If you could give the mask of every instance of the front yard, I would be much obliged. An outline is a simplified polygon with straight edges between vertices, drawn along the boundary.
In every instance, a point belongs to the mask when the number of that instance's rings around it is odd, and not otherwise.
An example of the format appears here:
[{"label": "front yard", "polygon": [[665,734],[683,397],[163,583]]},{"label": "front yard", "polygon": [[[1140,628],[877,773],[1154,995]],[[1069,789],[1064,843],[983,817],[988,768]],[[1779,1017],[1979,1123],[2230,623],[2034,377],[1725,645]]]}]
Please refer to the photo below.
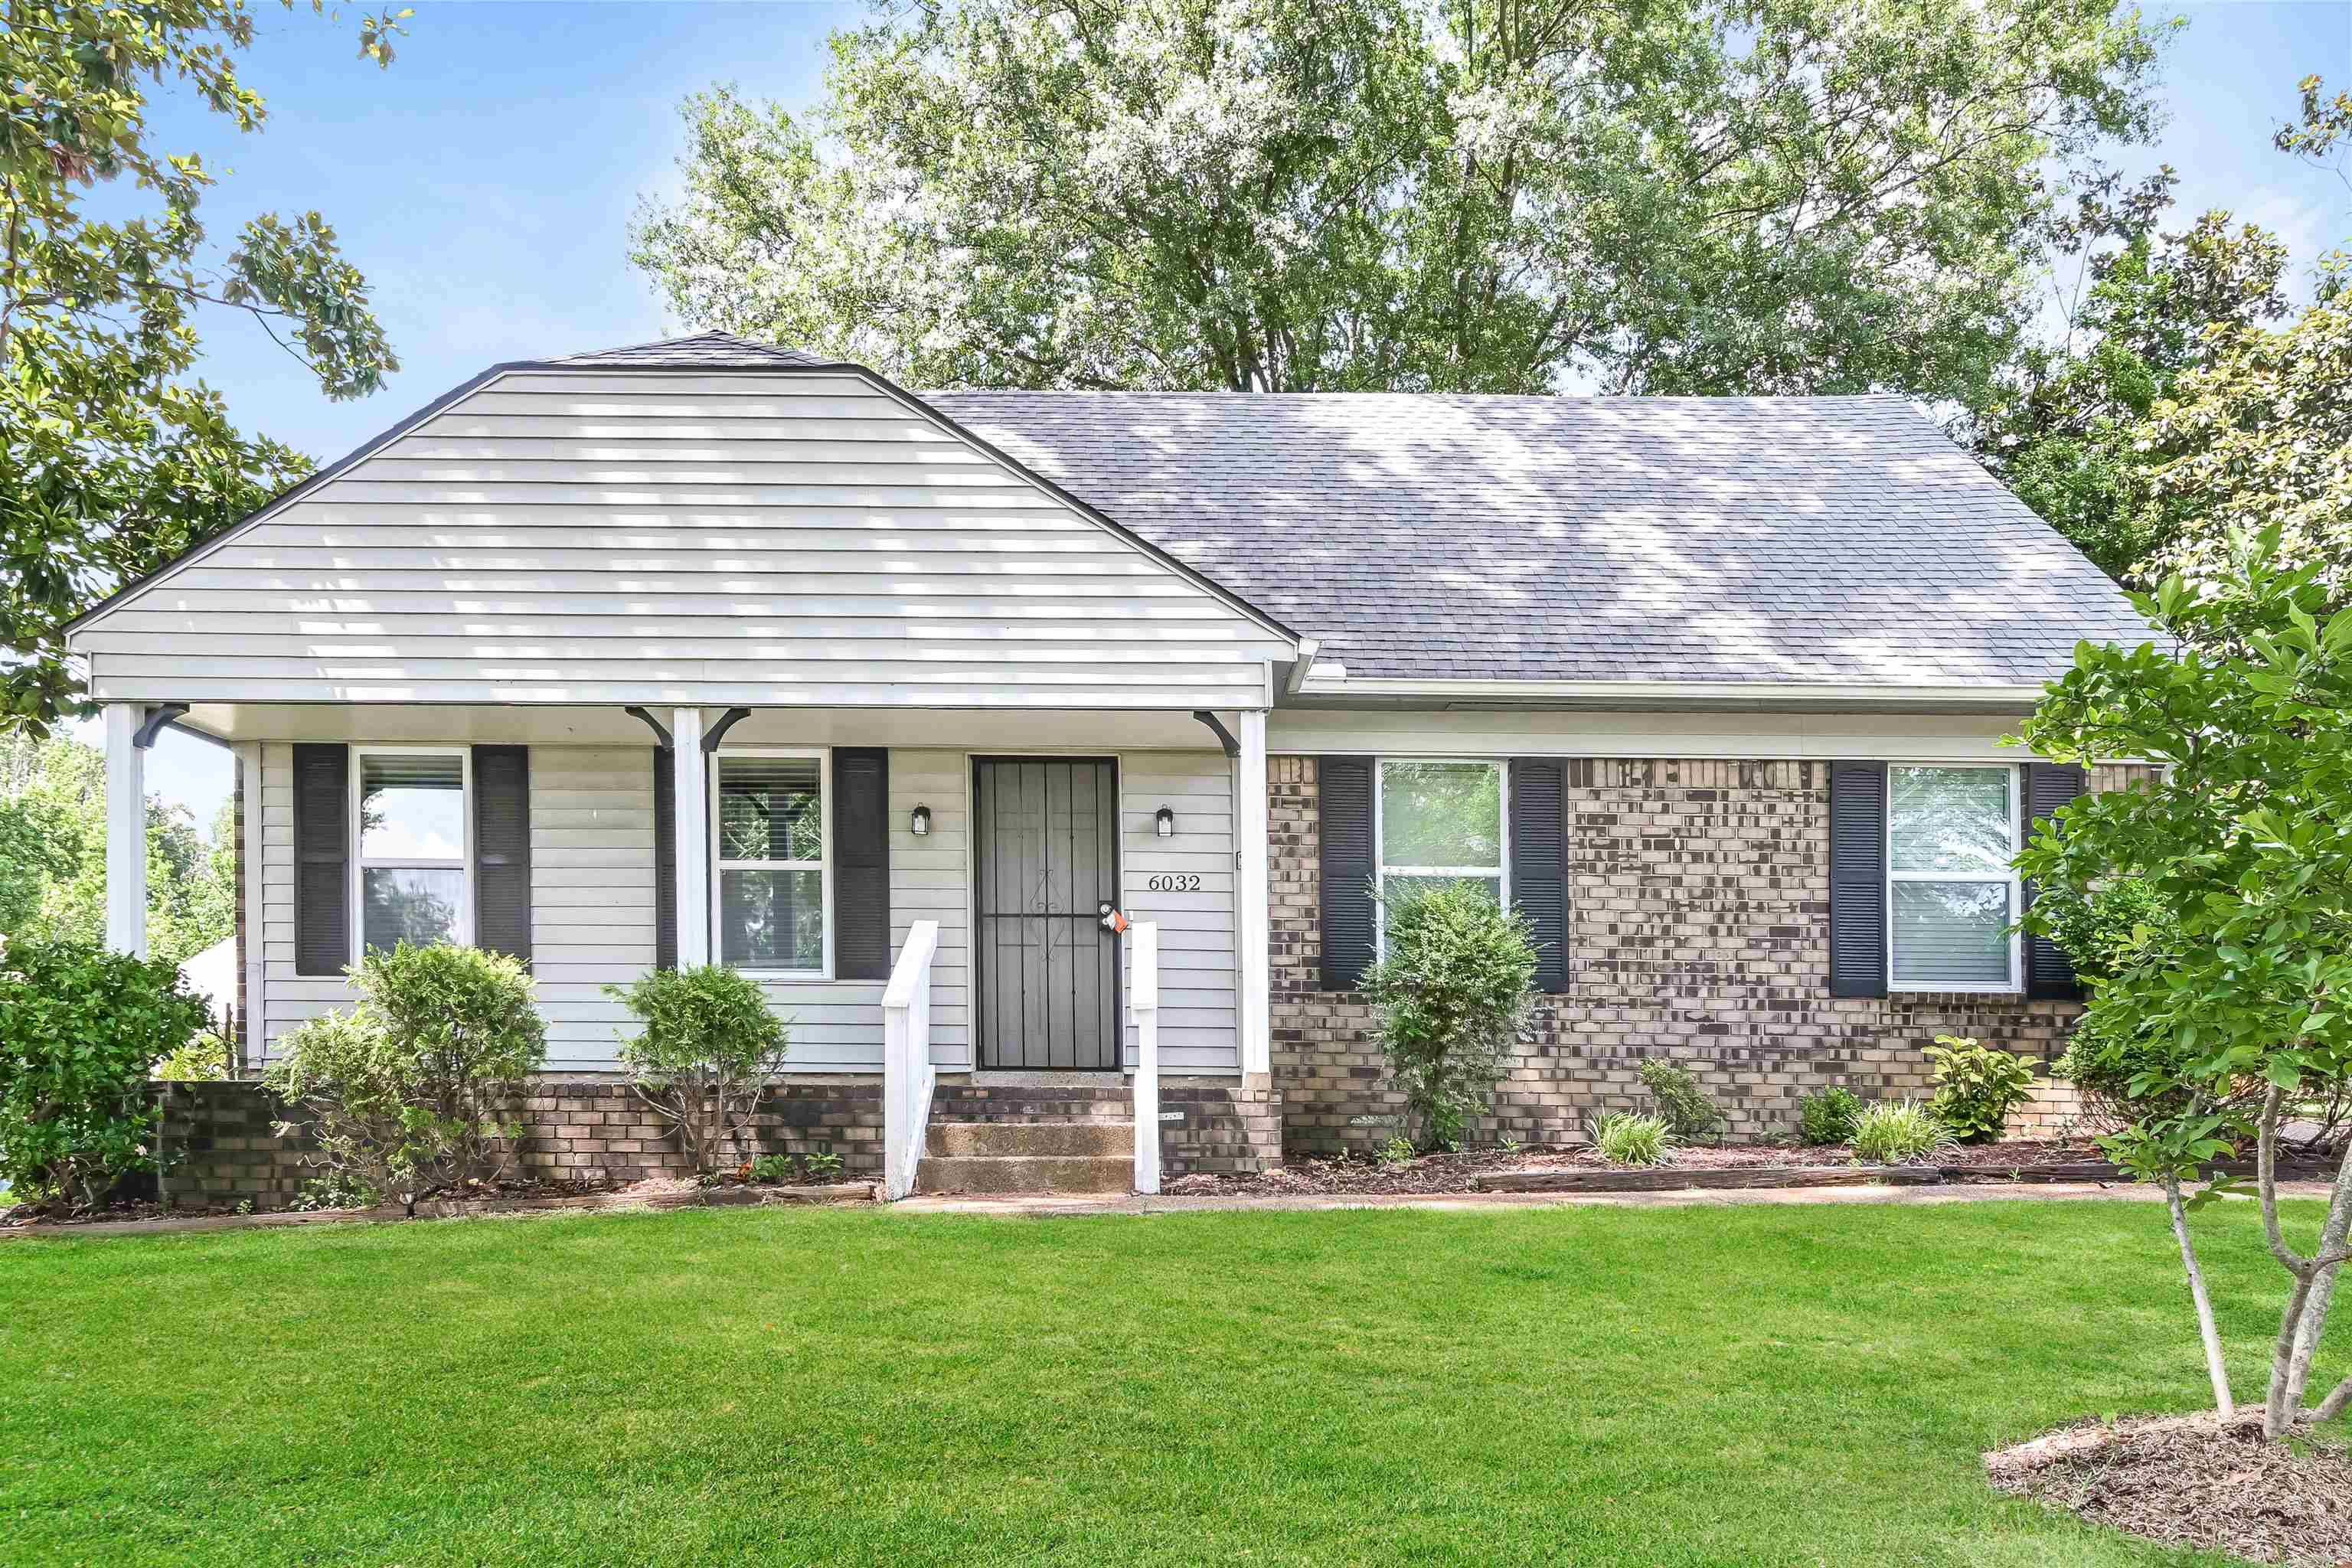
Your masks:
[{"label": "front yard", "polygon": [[[12,1563],[2221,1563],[2099,1531],[1989,1490],[1978,1454],[2090,1412],[2196,1409],[2206,1395],[2178,1266],[2156,1205],[2087,1202],[1910,1207],[1233,1213],[1034,1222],[774,1209],[0,1244],[0,1560]],[[2266,1337],[2280,1290],[2248,1205],[2200,1221],[2234,1352]]]}]

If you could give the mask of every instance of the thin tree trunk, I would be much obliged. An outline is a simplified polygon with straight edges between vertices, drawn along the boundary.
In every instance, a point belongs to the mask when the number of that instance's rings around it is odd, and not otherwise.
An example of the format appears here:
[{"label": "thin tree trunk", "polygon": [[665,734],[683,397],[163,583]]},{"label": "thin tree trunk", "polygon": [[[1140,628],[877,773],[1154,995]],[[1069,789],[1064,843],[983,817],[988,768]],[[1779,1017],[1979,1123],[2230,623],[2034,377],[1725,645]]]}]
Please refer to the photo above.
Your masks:
[{"label": "thin tree trunk", "polygon": [[2167,1177],[2166,1191],[2173,1228],[2179,1246],[2191,1292],[2218,1412],[2224,1421],[2234,1416],[2235,1409],[2210,1298],[2189,1227],[2179,1179],[2177,1175]]},{"label": "thin tree trunk", "polygon": [[2342,1265],[2347,1236],[2352,1236],[2352,1149],[2348,1149],[2340,1163],[2315,1255],[2316,1268],[2309,1297],[2301,1318],[2280,1403],[2290,1423],[2300,1415]]},{"label": "thin tree trunk", "polygon": [[2323,1423],[2342,1416],[2352,1405],[2352,1377],[2347,1377],[2323,1401],[2315,1413],[2315,1421]]}]

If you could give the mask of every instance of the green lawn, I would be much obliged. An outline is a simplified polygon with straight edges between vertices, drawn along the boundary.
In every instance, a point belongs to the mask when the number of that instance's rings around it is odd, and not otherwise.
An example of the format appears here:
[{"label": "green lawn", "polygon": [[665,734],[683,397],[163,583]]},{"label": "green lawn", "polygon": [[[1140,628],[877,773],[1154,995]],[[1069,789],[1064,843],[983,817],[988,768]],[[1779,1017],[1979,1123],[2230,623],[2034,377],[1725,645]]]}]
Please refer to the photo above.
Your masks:
[{"label": "green lawn", "polygon": [[[1977,1453],[2089,1412],[2196,1408],[2202,1390],[2192,1327],[2159,1208],[2133,1203],[1191,1215],[1027,1221],[753,1209],[0,1245],[0,1561],[28,1563],[1349,1563],[2185,1564],[2226,1560],[2144,1546],[1989,1494]],[[2281,1280],[2243,1205],[2200,1221],[2236,1347],[2263,1342]]]}]

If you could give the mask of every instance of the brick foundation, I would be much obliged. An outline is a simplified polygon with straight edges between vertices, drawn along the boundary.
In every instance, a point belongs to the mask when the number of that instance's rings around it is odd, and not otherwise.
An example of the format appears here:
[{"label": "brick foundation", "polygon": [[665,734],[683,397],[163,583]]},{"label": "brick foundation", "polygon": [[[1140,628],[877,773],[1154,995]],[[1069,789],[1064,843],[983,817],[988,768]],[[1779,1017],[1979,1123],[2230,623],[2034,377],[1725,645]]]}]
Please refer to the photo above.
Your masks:
[{"label": "brick foundation", "polygon": [[[1730,1136],[1748,1140],[1792,1131],[1801,1094],[1840,1084],[1868,1099],[1927,1094],[1933,1074],[1920,1050],[1940,1034],[1968,1036],[2038,1058],[2058,1055],[2078,1005],[1955,994],[1846,1000],[1828,995],[1828,767],[1813,761],[1575,760],[1568,763],[1566,791],[1572,817],[1569,991],[1538,1005],[1517,1063],[1475,1136],[1551,1144],[1580,1137],[1599,1112],[1645,1104],[1637,1072],[1643,1059],[1663,1056],[1690,1068],[1730,1117]],[[1402,1098],[1387,1088],[1370,1009],[1360,994],[1320,990],[1319,879],[1316,766],[1312,757],[1270,758],[1273,1068],[1288,1150],[1322,1152],[1379,1145],[1402,1126]],[[2127,770],[2101,769],[2095,788],[2124,787]]]},{"label": "brick foundation", "polygon": [[[1250,1074],[1239,1079],[1163,1079],[1160,1096],[1163,1114],[1161,1149],[1162,1174],[1171,1177],[1197,1173],[1256,1174],[1280,1163],[1282,1152],[1282,1108],[1270,1074]],[[1181,1111],[1181,1121],[1168,1119]]]},{"label": "brick foundation", "polygon": [[[257,1212],[287,1208],[320,1170],[305,1160],[315,1145],[300,1131],[281,1138],[273,1125],[287,1114],[283,1103],[256,1081],[161,1084],[163,1111],[162,1193],[176,1208],[225,1209],[249,1202]],[[533,1083],[517,1112],[526,1130],[512,1168],[521,1173],[569,1180],[625,1182],[684,1173],[687,1167],[662,1127],[623,1080],[542,1080]],[[852,1177],[880,1174],[883,1110],[879,1078],[826,1074],[779,1082],[764,1095],[751,1132],[755,1153],[832,1152]]]}]

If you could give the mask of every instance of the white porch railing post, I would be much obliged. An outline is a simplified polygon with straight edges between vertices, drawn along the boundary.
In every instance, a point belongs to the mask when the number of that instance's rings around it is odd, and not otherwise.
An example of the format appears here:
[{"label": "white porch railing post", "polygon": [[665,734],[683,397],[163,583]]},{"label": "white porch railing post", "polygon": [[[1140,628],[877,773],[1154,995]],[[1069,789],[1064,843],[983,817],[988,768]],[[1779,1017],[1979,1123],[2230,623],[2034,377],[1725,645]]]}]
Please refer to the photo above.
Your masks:
[{"label": "white porch railing post", "polygon": [[106,705],[104,718],[108,837],[106,862],[106,939],[109,949],[143,958],[148,954],[146,868],[147,841],[143,770],[145,752],[135,742],[144,714],[141,704],[112,702]]},{"label": "white porch railing post", "polygon": [[1141,1194],[1156,1194],[1160,1189],[1160,1146],[1158,1014],[1159,991],[1157,961],[1158,928],[1155,922],[1133,925],[1129,933],[1130,994],[1138,1034],[1138,1060],[1133,1080],[1134,1153],[1134,1189]]},{"label": "white porch railing post", "polygon": [[884,1032],[885,1198],[893,1202],[912,1192],[927,1130],[936,1073],[930,1058],[929,1008],[933,963],[940,937],[938,921],[925,919],[912,923],[883,998]]}]

